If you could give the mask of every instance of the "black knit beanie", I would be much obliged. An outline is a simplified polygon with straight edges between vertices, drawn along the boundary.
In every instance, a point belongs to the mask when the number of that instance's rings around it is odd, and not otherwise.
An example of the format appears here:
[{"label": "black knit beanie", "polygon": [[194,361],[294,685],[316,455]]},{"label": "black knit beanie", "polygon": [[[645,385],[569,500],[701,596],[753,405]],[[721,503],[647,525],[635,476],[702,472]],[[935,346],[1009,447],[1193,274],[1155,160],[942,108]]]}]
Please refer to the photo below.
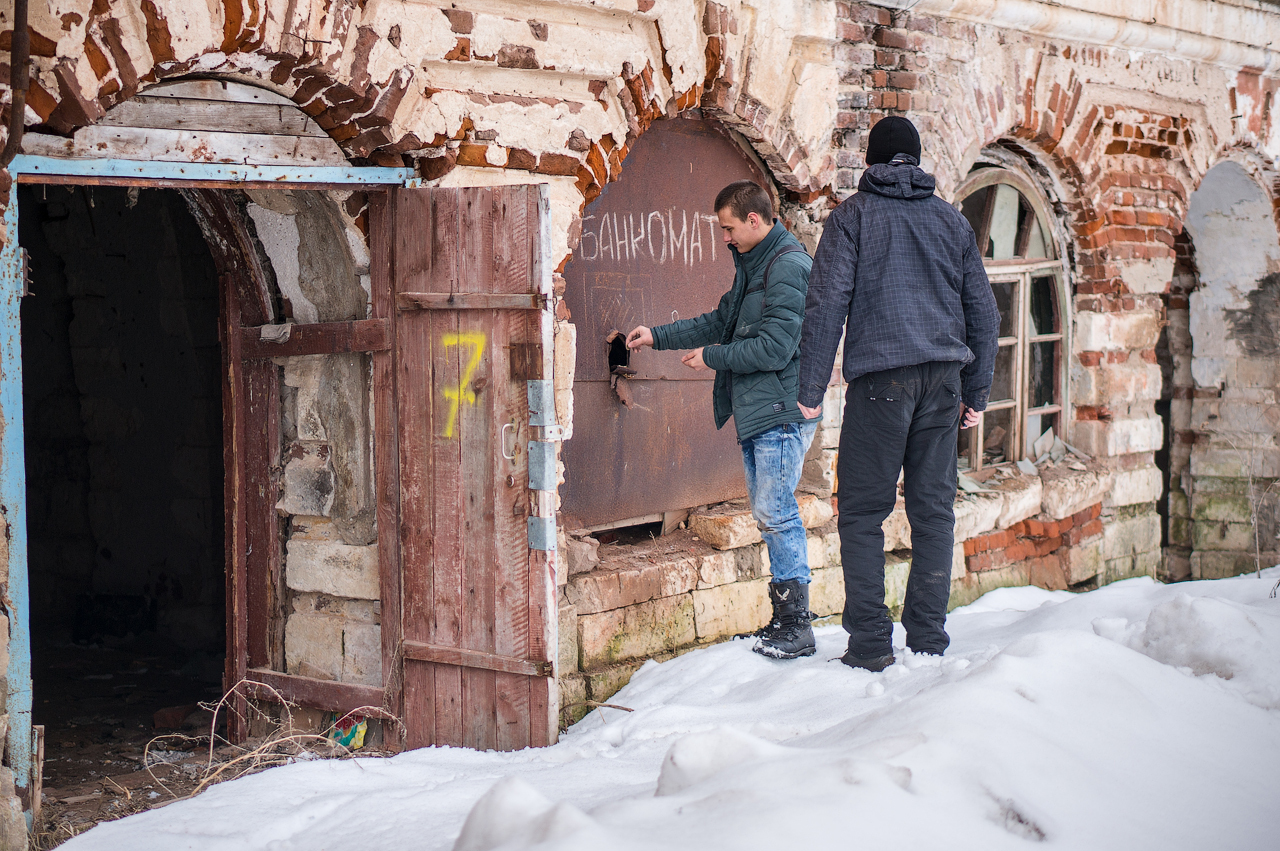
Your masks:
[{"label": "black knit beanie", "polygon": [[915,127],[907,118],[899,116],[889,116],[882,119],[874,125],[869,134],[866,161],[868,166],[881,163],[889,163],[896,154],[909,154],[919,163],[921,152],[921,145],[919,135]]}]

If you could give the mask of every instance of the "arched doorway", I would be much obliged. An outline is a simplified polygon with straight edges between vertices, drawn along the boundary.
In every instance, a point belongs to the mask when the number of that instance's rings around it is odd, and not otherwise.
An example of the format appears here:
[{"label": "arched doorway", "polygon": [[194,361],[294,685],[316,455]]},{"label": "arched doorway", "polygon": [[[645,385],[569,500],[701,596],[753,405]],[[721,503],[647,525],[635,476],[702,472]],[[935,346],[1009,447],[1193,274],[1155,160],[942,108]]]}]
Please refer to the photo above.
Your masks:
[{"label": "arched doorway", "polygon": [[715,430],[710,401],[713,372],[693,372],[680,362],[680,353],[643,350],[629,356],[620,338],[639,323],[653,326],[712,310],[733,282],[734,265],[716,224],[713,202],[719,190],[735,180],[750,179],[771,186],[762,169],[730,133],[712,121],[686,118],[655,122],[630,152],[621,176],[584,213],[582,242],[565,270],[565,299],[577,329],[573,437],[564,445],[565,483],[562,487],[562,521],[566,528],[600,528],[621,523],[660,522],[668,512],[745,496],[740,452],[731,429]]},{"label": "arched doorway", "polygon": [[1236,575],[1277,561],[1277,495],[1273,484],[1280,476],[1280,449],[1277,445],[1280,415],[1276,399],[1280,346],[1280,248],[1272,201],[1255,177],[1240,163],[1225,160],[1210,169],[1190,199],[1186,227],[1193,244],[1199,284],[1189,297],[1190,363],[1175,361],[1175,371],[1189,368],[1192,386],[1185,417],[1196,436],[1190,452],[1188,475],[1180,477],[1183,492],[1187,494],[1191,544],[1191,572],[1194,579]]},{"label": "arched doorway", "polygon": [[31,294],[22,300],[22,323],[34,721],[47,729],[45,781],[53,796],[75,797],[88,771],[108,771],[154,734],[158,711],[163,725],[199,720],[198,703],[220,696],[224,656],[225,576],[218,274],[199,226],[176,190],[133,191],[120,187],[22,187],[19,193],[21,243],[29,257]]},{"label": "arched doorway", "polygon": [[[551,374],[553,310],[546,189],[535,185],[440,189],[409,186],[413,170],[344,166],[336,146],[290,104],[257,110],[260,89],[201,79],[152,89],[136,122],[85,128],[68,141],[27,136],[35,153],[23,153],[10,168],[17,176],[4,219],[11,239],[0,247],[8,336],[0,337],[0,358],[16,360],[22,273],[19,183],[91,193],[104,186],[119,187],[124,211],[141,195],[159,193],[195,218],[217,273],[224,487],[227,736],[235,742],[274,723],[269,707],[286,702],[307,710],[292,721],[321,734],[346,713],[370,715],[365,743],[522,748],[554,740],[554,556],[555,422]],[[20,411],[21,370],[0,371],[7,426],[0,435],[0,498],[10,509],[11,644],[8,758],[24,801],[39,800],[39,743],[31,738],[26,500]],[[230,132],[185,129],[194,117],[206,125],[211,112]],[[189,109],[193,95],[207,95],[204,111]],[[134,334],[158,333],[139,321]]]},{"label": "arched doorway", "polygon": [[[5,370],[6,390],[21,393],[26,423],[5,423],[5,487],[10,525],[11,644],[8,759],[27,802],[39,795],[39,744],[26,739],[31,723],[46,725],[48,780],[62,792],[89,778],[140,771],[141,745],[156,734],[199,724],[198,702],[215,699],[251,665],[284,672],[286,618],[300,604],[286,593],[284,537],[299,514],[325,520],[339,545],[376,550],[369,419],[369,348],[387,347],[385,332],[369,343],[369,252],[352,218],[363,210],[365,185],[403,184],[404,170],[348,171],[338,145],[285,97],[225,80],[188,80],[156,86],[66,139],[29,134],[12,169],[17,177],[6,214],[5,281],[25,261],[31,293],[8,292],[11,355],[21,357],[25,372]],[[375,601],[366,601],[357,683],[380,696],[382,679]],[[243,737],[247,719],[241,699],[226,734]],[[298,410],[320,411],[315,420],[299,424]]]}]

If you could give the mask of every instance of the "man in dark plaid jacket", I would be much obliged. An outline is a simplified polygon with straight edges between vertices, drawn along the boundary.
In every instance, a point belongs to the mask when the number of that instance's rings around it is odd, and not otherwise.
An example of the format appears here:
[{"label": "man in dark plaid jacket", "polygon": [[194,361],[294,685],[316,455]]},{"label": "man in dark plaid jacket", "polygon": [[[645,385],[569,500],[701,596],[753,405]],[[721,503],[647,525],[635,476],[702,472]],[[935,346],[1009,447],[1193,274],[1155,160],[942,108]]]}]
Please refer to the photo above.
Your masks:
[{"label": "man in dark plaid jacket", "polygon": [[810,276],[801,344],[799,407],[810,417],[816,414],[825,394],[843,328],[845,334],[843,376],[848,385],[838,460],[838,520],[846,597],[842,624],[850,636],[844,664],[878,672],[893,663],[892,624],[884,599],[883,522],[895,505],[899,471],[903,473],[907,515],[912,529],[912,563],[901,620],[912,652],[941,655],[950,642],[944,628],[952,572],[958,426],[973,427],[986,406],[992,380],[1000,317],[972,229],[961,213],[934,194],[935,179],[919,168],[920,140],[912,122],[897,116],[881,119],[870,132],[866,169],[856,193],[840,205],[827,220]]}]

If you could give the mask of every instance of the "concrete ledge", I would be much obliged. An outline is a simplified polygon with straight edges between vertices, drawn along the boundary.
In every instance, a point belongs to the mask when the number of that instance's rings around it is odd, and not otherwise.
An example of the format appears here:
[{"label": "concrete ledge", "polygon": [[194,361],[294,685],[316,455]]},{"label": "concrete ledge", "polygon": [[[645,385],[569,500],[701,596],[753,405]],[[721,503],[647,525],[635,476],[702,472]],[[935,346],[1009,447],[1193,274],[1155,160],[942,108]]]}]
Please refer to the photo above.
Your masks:
[{"label": "concrete ledge", "polygon": [[670,597],[690,591],[700,583],[699,558],[691,556],[672,556],[660,561],[652,561],[638,558],[611,564],[608,568],[598,569],[572,576],[565,587],[566,597],[579,614],[590,614],[612,610],[659,598]]},{"label": "concrete ledge", "polygon": [[691,594],[652,600],[616,610],[580,616],[578,622],[579,665],[582,670],[594,670],[629,660],[646,658],[696,641],[694,606]]},{"label": "concrete ledge", "polygon": [[[718,550],[735,549],[762,541],[759,528],[745,501],[739,500],[699,511],[691,515],[688,522],[688,531]],[[797,494],[801,521],[807,530],[823,526],[833,518],[834,512],[829,500],[807,493]]]},{"label": "concrete ledge", "polygon": [[763,578],[747,582],[738,582],[692,592],[694,620],[697,637],[700,641],[708,641],[754,630],[768,623],[772,611],[768,596],[768,579]]},{"label": "concrete ledge", "polygon": [[1025,561],[1000,568],[967,574],[963,579],[952,583],[952,589],[947,611],[972,603],[986,593],[997,588],[1031,585],[1029,567]]},{"label": "concrete ledge", "polygon": [[[1197,580],[1225,578],[1249,573],[1255,571],[1257,564],[1254,553],[1250,551],[1237,551],[1233,552],[1221,551],[1219,552],[1193,552],[1190,557],[1192,578]],[[1264,552],[1261,556],[1261,565],[1265,567],[1280,563],[1280,552]]]},{"label": "concrete ledge", "polygon": [[1056,520],[1064,519],[1102,501],[1112,487],[1113,477],[1109,470],[1096,466],[1081,472],[1064,466],[1044,468],[1040,473],[1043,482],[1042,511]]},{"label": "concrete ledge", "polygon": [[1093,579],[1103,571],[1105,562],[1103,538],[1100,536],[1069,547],[1065,547],[1059,550],[1064,576],[1068,585],[1074,585]]},{"label": "concrete ledge", "polygon": [[1162,535],[1160,516],[1153,511],[1151,513],[1138,515],[1133,517],[1117,517],[1104,524],[1104,553],[1107,560],[1125,557],[1134,558],[1137,554],[1160,550]]}]

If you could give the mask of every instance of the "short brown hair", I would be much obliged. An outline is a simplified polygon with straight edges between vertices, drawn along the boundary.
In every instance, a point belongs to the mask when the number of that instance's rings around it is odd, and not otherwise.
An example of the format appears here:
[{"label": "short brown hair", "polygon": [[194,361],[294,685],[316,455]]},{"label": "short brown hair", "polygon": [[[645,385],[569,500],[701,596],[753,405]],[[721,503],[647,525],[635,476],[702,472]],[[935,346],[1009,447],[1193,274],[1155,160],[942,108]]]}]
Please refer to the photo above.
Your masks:
[{"label": "short brown hair", "polygon": [[768,194],[761,186],[750,180],[742,180],[729,184],[720,191],[715,200],[715,209],[716,213],[727,207],[735,218],[745,222],[749,213],[755,212],[767,223],[773,222],[773,208]]}]

